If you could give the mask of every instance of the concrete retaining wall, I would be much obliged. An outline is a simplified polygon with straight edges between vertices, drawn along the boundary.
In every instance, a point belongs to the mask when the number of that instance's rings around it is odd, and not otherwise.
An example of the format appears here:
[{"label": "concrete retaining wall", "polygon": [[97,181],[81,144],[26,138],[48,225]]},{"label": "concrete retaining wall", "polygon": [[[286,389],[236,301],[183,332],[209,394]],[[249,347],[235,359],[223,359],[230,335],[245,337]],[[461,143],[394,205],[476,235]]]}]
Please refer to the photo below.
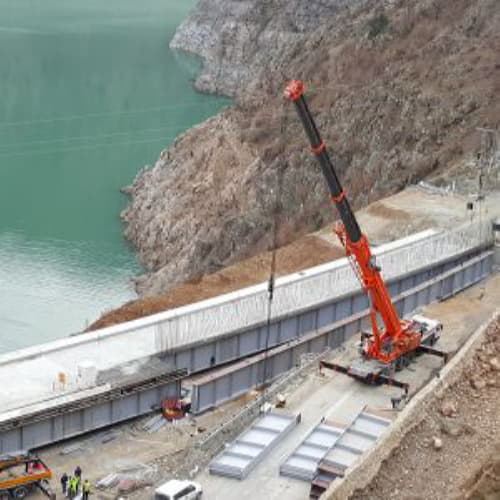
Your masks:
[{"label": "concrete retaining wall", "polygon": [[[200,344],[199,356],[205,360],[213,358],[204,353],[202,345],[222,338],[232,333],[261,325],[267,314],[267,284],[263,284],[188,306],[74,337],[32,347],[0,356],[0,395],[5,409],[50,396],[51,388],[59,373],[63,371],[71,382],[76,376],[76,366],[84,359],[95,363],[98,370],[104,370],[130,361],[164,352],[177,352]],[[479,247],[492,244],[491,221],[468,225],[451,232],[426,231],[375,249],[374,253],[385,277],[389,281],[450,259]],[[277,279],[273,305],[273,317],[278,318],[289,318],[292,323],[297,313],[360,291],[359,286],[345,258],[324,265]],[[176,367],[192,362],[196,365],[196,359],[190,359],[198,353],[190,350],[189,359],[180,360],[176,356]],[[222,344],[218,354],[221,361],[229,359],[225,354],[225,348],[231,353],[234,346]],[[305,324],[298,327],[310,332],[309,319],[304,318]],[[285,337],[278,342],[290,340]],[[16,381],[9,385],[5,381]]]}]

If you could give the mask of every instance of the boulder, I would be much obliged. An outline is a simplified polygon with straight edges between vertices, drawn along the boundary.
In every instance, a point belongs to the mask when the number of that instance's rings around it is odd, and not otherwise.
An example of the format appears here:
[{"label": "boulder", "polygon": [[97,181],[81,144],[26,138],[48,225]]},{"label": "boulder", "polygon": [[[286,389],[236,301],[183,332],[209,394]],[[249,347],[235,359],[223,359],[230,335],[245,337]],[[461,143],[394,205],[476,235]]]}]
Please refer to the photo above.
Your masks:
[{"label": "boulder", "polygon": [[457,412],[457,410],[456,406],[453,402],[449,400],[445,400],[442,404],[440,410],[441,414],[446,417],[450,417],[454,416]]},{"label": "boulder", "polygon": [[500,371],[500,361],[498,357],[494,357],[489,360],[489,364],[493,370],[498,371]]},{"label": "boulder", "polygon": [[476,377],[471,378],[470,382],[472,387],[477,390],[482,390],[485,386],[486,388],[486,382],[483,377],[478,376],[474,376]]},{"label": "boulder", "polygon": [[433,446],[435,450],[441,450],[443,446],[443,441],[439,438],[435,436],[433,438]]}]

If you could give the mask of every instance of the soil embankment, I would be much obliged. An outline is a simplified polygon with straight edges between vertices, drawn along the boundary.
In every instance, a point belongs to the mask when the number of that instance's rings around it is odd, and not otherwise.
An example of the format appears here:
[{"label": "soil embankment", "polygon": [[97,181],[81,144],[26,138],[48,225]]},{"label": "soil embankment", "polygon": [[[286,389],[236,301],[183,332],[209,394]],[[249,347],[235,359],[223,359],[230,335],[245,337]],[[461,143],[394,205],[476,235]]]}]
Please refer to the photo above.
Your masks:
[{"label": "soil embankment", "polygon": [[[379,1],[352,2],[352,9],[333,9],[312,20],[291,18],[290,9],[256,8],[269,2],[216,1],[217,21],[204,44],[208,24],[202,22],[204,10],[196,11],[175,37],[177,47],[199,35],[208,74],[218,90],[217,69],[221,67],[221,82],[233,65],[248,66],[249,76],[232,78],[237,104],[179,137],[154,166],[141,172],[128,190],[132,200],[122,216],[127,224],[126,233],[150,273],[139,280],[137,287],[142,296],[156,296],[183,282],[218,270],[273,246],[273,224],[279,225],[277,243],[279,247],[323,226],[334,218],[320,171],[308,151],[306,138],[291,105],[283,102],[282,89],[289,77],[301,77],[309,83],[311,108],[334,155],[338,171],[356,209],[430,175],[445,184],[451,181],[447,173],[479,150],[478,126],[497,127],[500,121],[500,67],[498,62],[500,5],[496,0],[447,0],[388,2],[384,9]],[[291,2],[311,5],[312,15],[324,2]],[[197,51],[195,46],[187,44],[184,49]],[[200,2],[200,9],[207,8],[207,2]]]},{"label": "soil embankment", "polygon": [[[253,285],[264,282],[269,278],[272,262],[272,252],[265,252],[215,273],[204,276],[173,287],[169,292],[161,295],[143,298],[126,304],[122,307],[103,315],[100,319],[90,326],[89,330],[93,330],[135,319],[196,302],[241,289]],[[276,276],[286,275],[324,263],[344,256],[344,252],[317,236],[311,235],[302,238],[278,250],[275,255],[275,270]]]}]

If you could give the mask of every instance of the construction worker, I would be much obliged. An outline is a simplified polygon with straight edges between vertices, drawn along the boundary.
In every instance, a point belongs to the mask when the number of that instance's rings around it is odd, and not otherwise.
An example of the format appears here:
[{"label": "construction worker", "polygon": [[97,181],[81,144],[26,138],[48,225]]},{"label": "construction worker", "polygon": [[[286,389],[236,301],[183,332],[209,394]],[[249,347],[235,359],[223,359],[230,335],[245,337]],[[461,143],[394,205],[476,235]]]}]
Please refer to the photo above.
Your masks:
[{"label": "construction worker", "polygon": [[91,484],[89,480],[87,478],[83,483],[82,489],[83,495],[83,500],[88,500],[91,492]]},{"label": "construction worker", "polygon": [[78,491],[78,479],[75,477],[71,477],[69,480],[69,497],[70,499],[74,499],[77,495]]},{"label": "construction worker", "polygon": [[75,469],[74,473],[75,477],[79,477],[77,478],[81,479],[82,470],[80,466],[78,465]]},{"label": "construction worker", "polygon": [[76,488],[76,492],[79,493],[81,485],[81,476],[79,476],[75,475]]},{"label": "construction worker", "polygon": [[66,495],[67,490],[67,486],[68,480],[69,479],[68,475],[64,472],[60,479],[62,490],[63,495]]}]

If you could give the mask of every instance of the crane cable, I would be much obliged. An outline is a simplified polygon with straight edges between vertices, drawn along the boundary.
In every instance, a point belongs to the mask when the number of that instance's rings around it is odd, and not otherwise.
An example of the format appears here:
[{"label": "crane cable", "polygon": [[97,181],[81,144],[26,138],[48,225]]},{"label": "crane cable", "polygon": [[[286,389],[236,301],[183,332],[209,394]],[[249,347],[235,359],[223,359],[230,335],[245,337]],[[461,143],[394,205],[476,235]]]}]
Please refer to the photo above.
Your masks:
[{"label": "crane cable", "polygon": [[[266,326],[266,335],[264,355],[262,379],[262,386],[263,388],[262,399],[265,403],[267,399],[268,360],[269,362],[268,354],[271,330],[272,326],[272,308],[274,296],[276,267],[276,258],[278,242],[278,218],[281,211],[281,206],[283,178],[283,174],[286,167],[286,162],[283,151],[281,154],[281,158],[278,162],[278,168],[276,174],[276,189],[274,201],[273,220],[273,227],[271,245],[271,257],[267,290],[268,294]],[[283,140],[286,129],[286,121],[285,106],[283,103],[283,108],[280,135],[280,140]]]}]

